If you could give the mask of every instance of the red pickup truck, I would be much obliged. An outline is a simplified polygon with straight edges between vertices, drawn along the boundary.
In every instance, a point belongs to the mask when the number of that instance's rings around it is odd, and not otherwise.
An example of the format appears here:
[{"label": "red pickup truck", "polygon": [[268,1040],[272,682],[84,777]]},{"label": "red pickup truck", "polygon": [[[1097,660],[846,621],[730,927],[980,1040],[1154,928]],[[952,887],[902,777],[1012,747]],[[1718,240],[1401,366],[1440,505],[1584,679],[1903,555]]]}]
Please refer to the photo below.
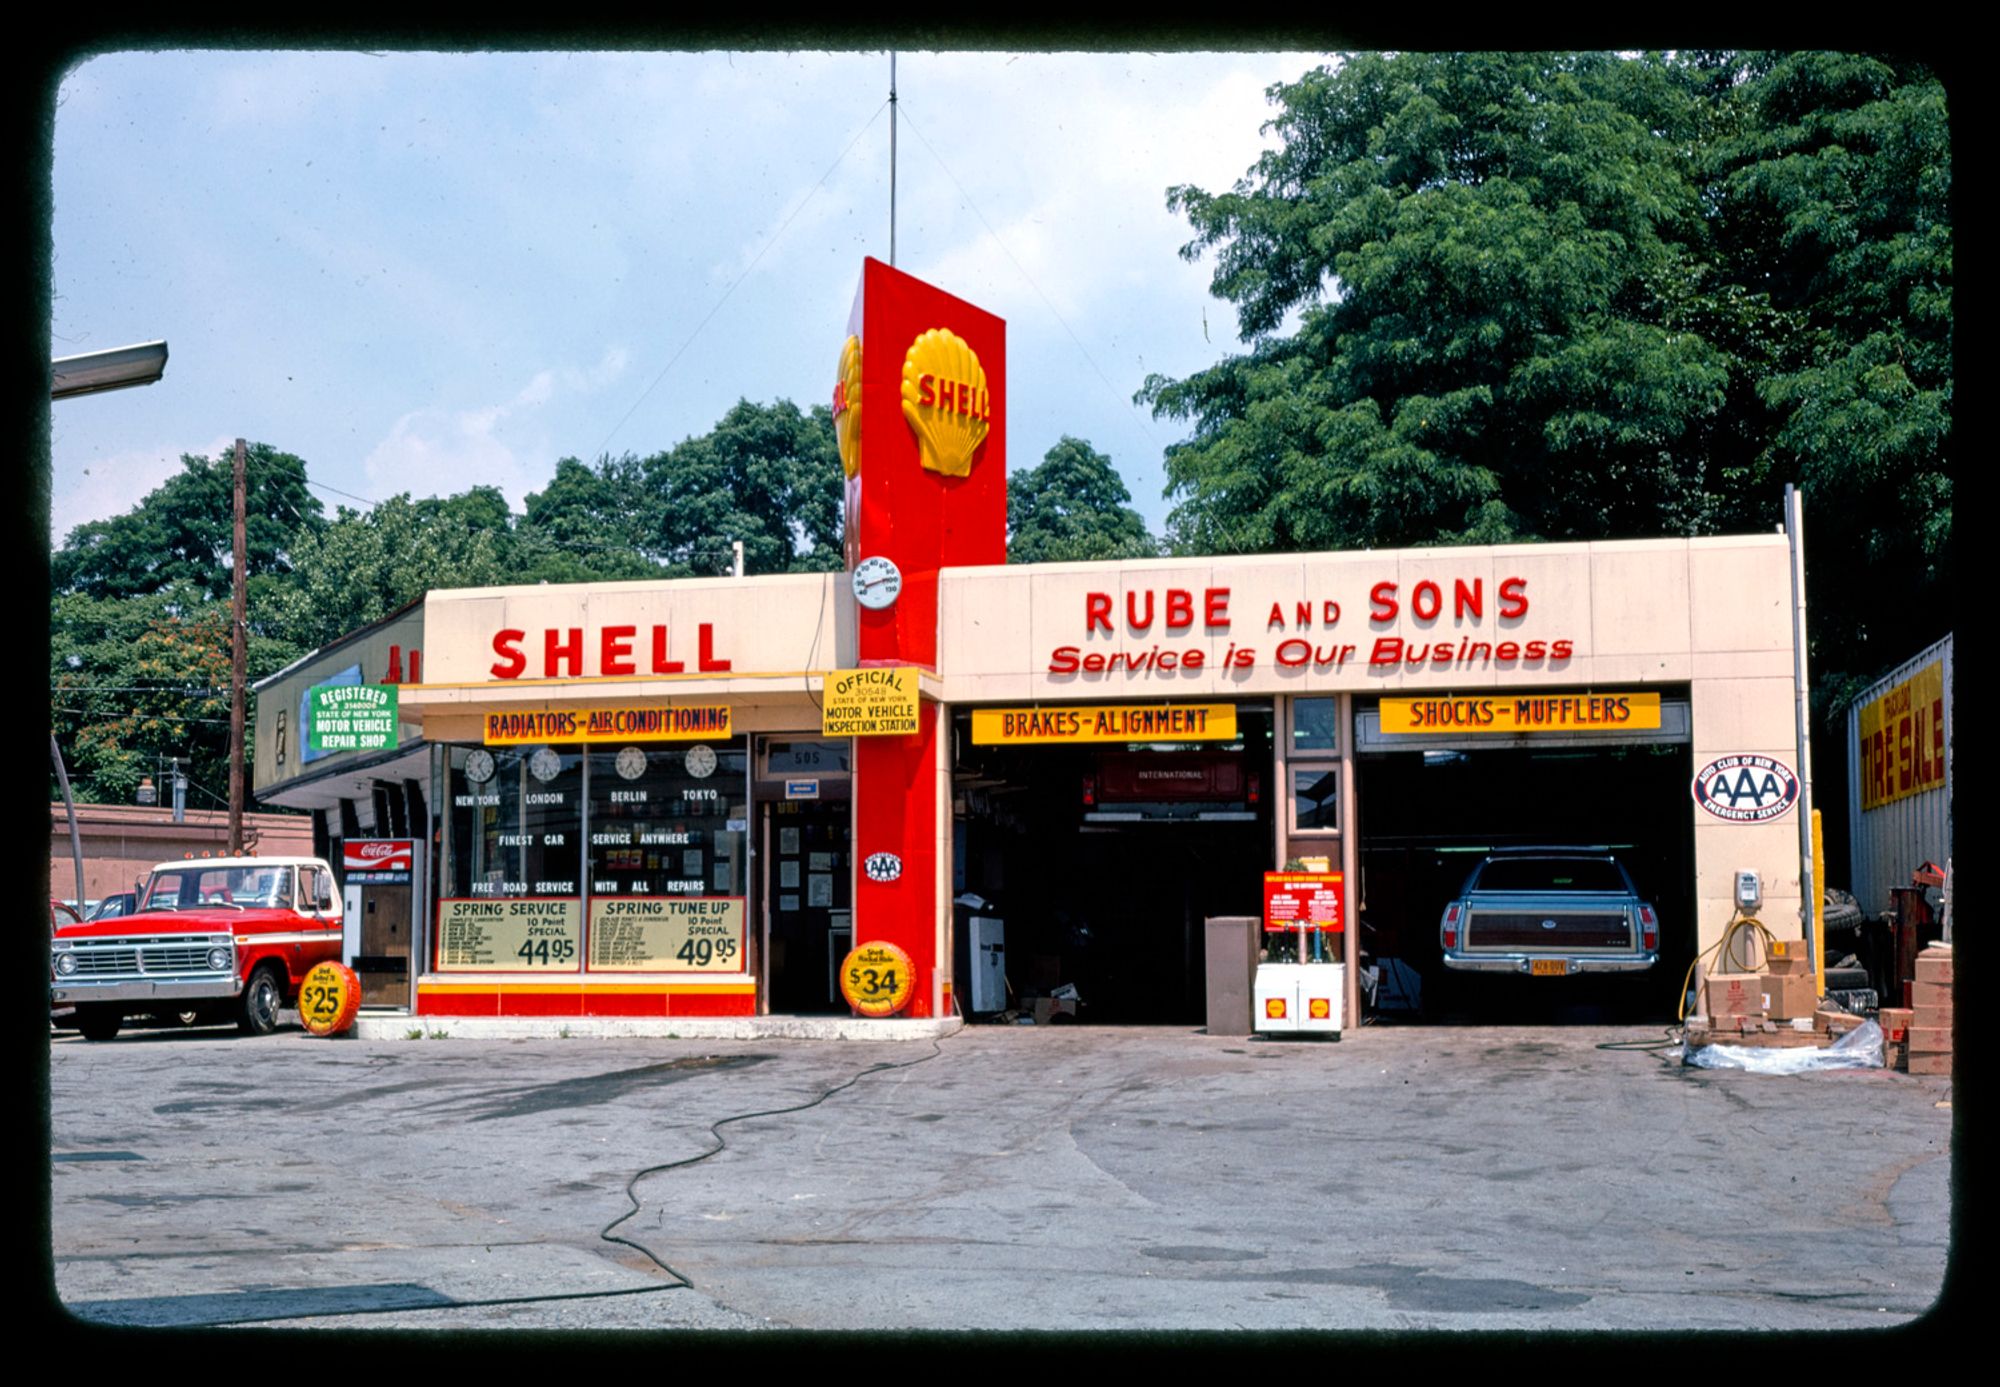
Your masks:
[{"label": "red pickup truck", "polygon": [[237,857],[166,862],[153,867],[134,914],[95,921],[57,922],[52,931],[51,1010],[74,1009],[74,1025],[91,1041],[114,1038],[127,1016],[192,1017],[198,1023],[233,1019],[247,1034],[267,1034],[276,1029],[280,1007],[294,1005],[304,976],[316,964],[341,958],[342,912],[331,868],[321,859]]}]

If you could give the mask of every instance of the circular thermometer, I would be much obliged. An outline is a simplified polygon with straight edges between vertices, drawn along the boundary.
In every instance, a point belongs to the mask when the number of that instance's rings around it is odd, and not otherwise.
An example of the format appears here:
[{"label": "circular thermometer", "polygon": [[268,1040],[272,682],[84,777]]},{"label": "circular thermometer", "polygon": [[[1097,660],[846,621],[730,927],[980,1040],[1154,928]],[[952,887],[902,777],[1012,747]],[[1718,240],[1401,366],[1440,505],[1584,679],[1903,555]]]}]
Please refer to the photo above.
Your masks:
[{"label": "circular thermometer", "polygon": [[900,592],[902,576],[896,564],[886,557],[874,556],[862,559],[853,570],[852,583],[856,599],[863,606],[872,610],[886,609],[895,602]]}]

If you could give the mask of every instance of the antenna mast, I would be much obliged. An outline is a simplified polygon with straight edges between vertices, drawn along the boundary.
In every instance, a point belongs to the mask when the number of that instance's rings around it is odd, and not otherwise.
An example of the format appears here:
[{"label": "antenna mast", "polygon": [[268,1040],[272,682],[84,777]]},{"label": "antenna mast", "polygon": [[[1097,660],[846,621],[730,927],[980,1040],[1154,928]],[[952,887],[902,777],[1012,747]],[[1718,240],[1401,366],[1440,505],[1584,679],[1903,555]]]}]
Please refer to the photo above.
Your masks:
[{"label": "antenna mast", "polygon": [[893,268],[896,262],[896,167],[897,145],[897,98],[895,68],[896,56],[893,49],[890,54],[890,76],[889,105],[891,115],[890,140],[890,218],[889,263]]}]

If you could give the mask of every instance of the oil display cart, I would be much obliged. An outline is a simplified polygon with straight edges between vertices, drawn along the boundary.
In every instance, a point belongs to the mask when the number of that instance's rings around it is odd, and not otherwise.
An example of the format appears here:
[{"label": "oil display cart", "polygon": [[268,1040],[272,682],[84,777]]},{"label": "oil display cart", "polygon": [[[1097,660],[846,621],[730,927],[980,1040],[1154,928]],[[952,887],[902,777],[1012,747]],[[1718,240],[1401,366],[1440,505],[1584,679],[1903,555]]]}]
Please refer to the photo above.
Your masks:
[{"label": "oil display cart", "polygon": [[1342,1027],[1345,990],[1342,905],[1343,875],[1337,872],[1266,872],[1263,934],[1253,992],[1253,1024],[1258,1033],[1324,1033],[1338,1040]]}]

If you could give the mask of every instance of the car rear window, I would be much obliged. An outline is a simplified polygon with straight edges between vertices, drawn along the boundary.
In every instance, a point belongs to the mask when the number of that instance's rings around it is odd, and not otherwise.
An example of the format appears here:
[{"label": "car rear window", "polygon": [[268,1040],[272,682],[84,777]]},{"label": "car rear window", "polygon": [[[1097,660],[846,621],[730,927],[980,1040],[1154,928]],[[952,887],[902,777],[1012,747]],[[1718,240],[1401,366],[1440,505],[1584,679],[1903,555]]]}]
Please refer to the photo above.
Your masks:
[{"label": "car rear window", "polygon": [[1629,888],[1618,865],[1607,859],[1557,858],[1503,858],[1484,863],[1475,880],[1472,889],[1485,891],[1522,892],[1561,891],[1626,893]]}]

